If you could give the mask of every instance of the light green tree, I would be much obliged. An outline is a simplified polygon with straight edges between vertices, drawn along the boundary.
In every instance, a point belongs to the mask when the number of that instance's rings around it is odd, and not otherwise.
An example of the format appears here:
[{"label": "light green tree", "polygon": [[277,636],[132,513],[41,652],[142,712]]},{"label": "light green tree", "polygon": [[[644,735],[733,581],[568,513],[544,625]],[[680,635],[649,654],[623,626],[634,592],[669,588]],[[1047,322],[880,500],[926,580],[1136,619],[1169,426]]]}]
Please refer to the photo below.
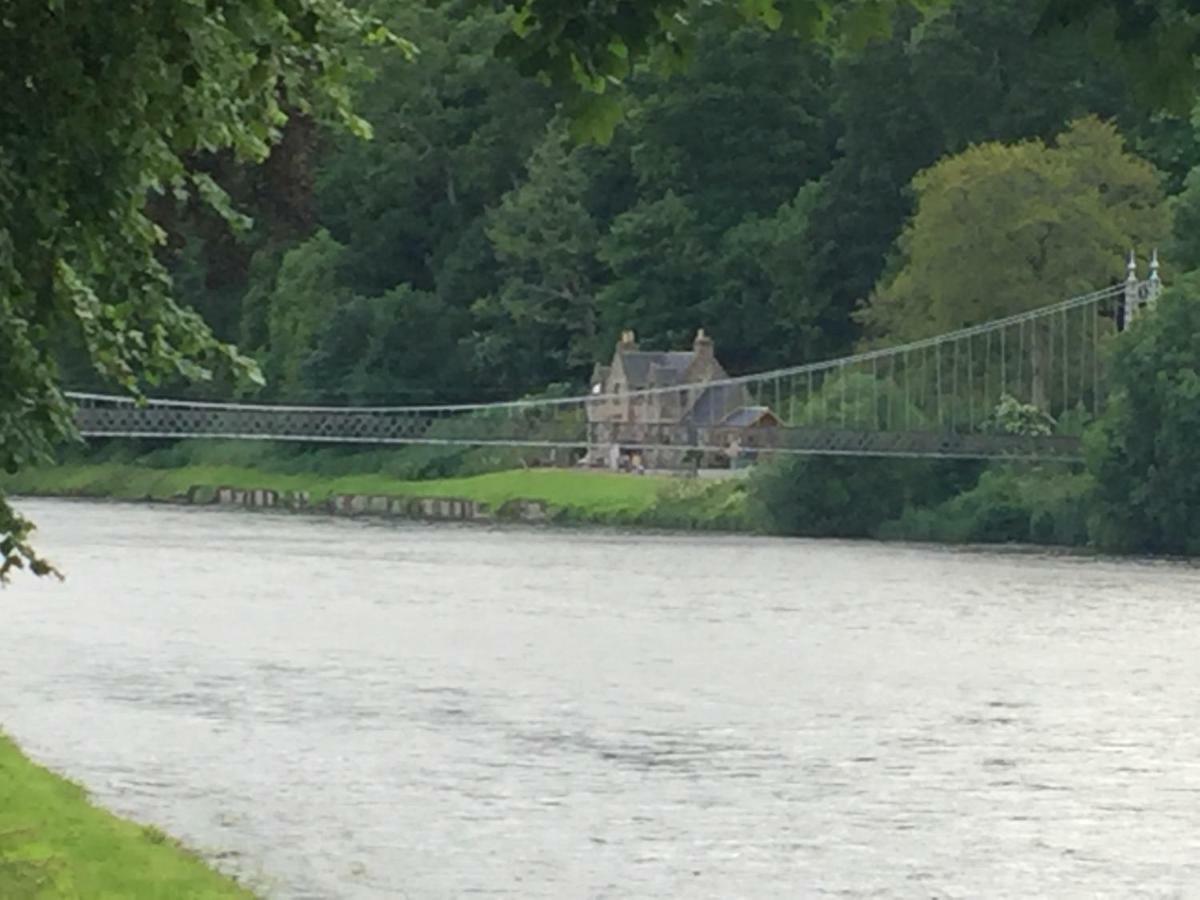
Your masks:
[{"label": "light green tree", "polygon": [[1111,282],[1130,247],[1150,248],[1165,240],[1171,227],[1158,172],[1148,163],[1127,152],[1115,127],[1091,117],[1077,121],[1051,145],[1035,140],[1009,145],[985,143],[937,163],[913,179],[918,209],[899,240],[895,272],[882,280],[861,317],[874,334],[900,339],[925,337],[1052,303]]},{"label": "light green tree", "polygon": [[[917,211],[900,237],[894,274],[885,278],[860,316],[871,334],[893,342],[927,337],[1042,306],[1112,283],[1127,247],[1157,247],[1170,234],[1170,218],[1157,169],[1127,152],[1115,127],[1090,116],[1074,123],[1051,145],[1036,139],[1011,145],[993,143],[976,146],[934,165],[914,178]],[[1050,400],[1052,322],[1030,326],[1031,402],[1049,412]]]}]

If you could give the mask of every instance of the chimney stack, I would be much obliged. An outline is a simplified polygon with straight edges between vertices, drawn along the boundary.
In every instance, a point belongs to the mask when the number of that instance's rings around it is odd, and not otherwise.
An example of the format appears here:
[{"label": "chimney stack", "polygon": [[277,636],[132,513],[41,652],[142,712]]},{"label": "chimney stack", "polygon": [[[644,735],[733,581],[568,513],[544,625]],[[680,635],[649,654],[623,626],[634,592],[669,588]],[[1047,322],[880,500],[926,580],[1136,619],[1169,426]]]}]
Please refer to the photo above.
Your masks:
[{"label": "chimney stack", "polygon": [[697,356],[711,358],[714,352],[713,345],[713,340],[705,332],[703,328],[698,331],[694,340],[693,349]]},{"label": "chimney stack", "polygon": [[622,331],[618,345],[618,349],[624,351],[633,351],[637,349],[637,344],[634,330],[627,329]]}]

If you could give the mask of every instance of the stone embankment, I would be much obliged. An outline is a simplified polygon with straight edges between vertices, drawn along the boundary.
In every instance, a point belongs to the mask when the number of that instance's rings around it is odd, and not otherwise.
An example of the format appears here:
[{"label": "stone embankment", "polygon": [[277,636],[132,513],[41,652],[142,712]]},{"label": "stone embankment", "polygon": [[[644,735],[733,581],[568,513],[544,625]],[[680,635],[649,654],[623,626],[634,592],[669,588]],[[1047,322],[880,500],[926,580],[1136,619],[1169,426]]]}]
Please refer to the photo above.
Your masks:
[{"label": "stone embankment", "polygon": [[210,505],[325,513],[343,516],[372,516],[437,521],[467,521],[484,522],[498,520],[542,523],[550,518],[549,508],[545,501],[519,498],[507,501],[494,510],[482,502],[465,498],[353,494],[335,494],[323,501],[314,503],[307,491],[277,491],[269,489],[247,489],[228,487],[193,486],[177,500],[192,505]]}]

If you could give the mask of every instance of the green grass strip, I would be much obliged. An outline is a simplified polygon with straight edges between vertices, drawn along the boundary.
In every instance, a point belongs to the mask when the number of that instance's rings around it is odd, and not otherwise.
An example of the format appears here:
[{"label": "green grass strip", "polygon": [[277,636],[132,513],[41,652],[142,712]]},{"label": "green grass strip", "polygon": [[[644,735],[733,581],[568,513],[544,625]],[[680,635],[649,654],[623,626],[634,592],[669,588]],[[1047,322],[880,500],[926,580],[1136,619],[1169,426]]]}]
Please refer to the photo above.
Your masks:
[{"label": "green grass strip", "polygon": [[191,466],[163,469],[127,464],[103,463],[95,464],[69,464],[29,470],[4,478],[1,485],[9,493],[137,500],[169,500],[194,486],[272,489],[278,491],[308,491],[315,503],[335,494],[452,497],[481,501],[495,507],[509,500],[519,498],[538,500],[575,512],[608,515],[624,512],[637,515],[651,508],[663,487],[676,480],[668,477],[638,476],[606,472],[551,469],[520,469],[466,477],[404,482],[384,475],[362,474],[326,476],[311,473],[287,474],[254,468],[227,466]]},{"label": "green grass strip", "polygon": [[40,900],[44,898],[89,900],[159,898],[163,900],[254,897],[249,891],[207,867],[195,854],[181,847],[159,830],[129,822],[91,805],[82,788],[30,762],[11,741],[0,734],[0,896],[8,900]]},{"label": "green grass strip", "polygon": [[614,526],[735,531],[755,530],[747,516],[745,480],[684,479],[660,475],[632,475],[593,470],[541,468],[515,469],[468,476],[428,480],[407,480],[383,474],[364,473],[327,475],[312,472],[286,473],[263,467],[200,464],[163,468],[132,463],[68,463],[23,471],[17,475],[0,477],[0,490],[19,495],[166,501],[183,497],[191,487],[253,489],[309,492],[311,504],[320,504],[334,494],[419,497],[450,497],[483,502],[495,513],[507,501],[519,499],[544,501],[557,522]]}]

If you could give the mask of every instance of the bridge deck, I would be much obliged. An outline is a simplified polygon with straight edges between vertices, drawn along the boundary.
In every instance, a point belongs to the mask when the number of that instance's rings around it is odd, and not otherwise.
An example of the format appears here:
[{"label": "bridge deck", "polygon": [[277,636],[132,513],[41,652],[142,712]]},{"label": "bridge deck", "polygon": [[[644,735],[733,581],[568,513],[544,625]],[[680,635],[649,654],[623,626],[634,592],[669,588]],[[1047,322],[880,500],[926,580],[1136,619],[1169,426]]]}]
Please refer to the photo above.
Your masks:
[{"label": "bridge deck", "polygon": [[180,439],[193,438],[391,445],[422,444],[458,446],[500,446],[586,450],[616,444],[625,450],[724,453],[735,447],[742,452],[948,458],[1080,460],[1080,439],[1072,436],[1033,436],[945,431],[873,431],[868,429],[794,426],[740,428],[728,426],[682,426],[674,424],[614,424],[598,429],[568,410],[556,416],[462,414],[448,418],[417,410],[380,411],[207,406],[182,404],[138,406],[131,403],[82,404],[77,413],[77,424],[84,437]]}]

